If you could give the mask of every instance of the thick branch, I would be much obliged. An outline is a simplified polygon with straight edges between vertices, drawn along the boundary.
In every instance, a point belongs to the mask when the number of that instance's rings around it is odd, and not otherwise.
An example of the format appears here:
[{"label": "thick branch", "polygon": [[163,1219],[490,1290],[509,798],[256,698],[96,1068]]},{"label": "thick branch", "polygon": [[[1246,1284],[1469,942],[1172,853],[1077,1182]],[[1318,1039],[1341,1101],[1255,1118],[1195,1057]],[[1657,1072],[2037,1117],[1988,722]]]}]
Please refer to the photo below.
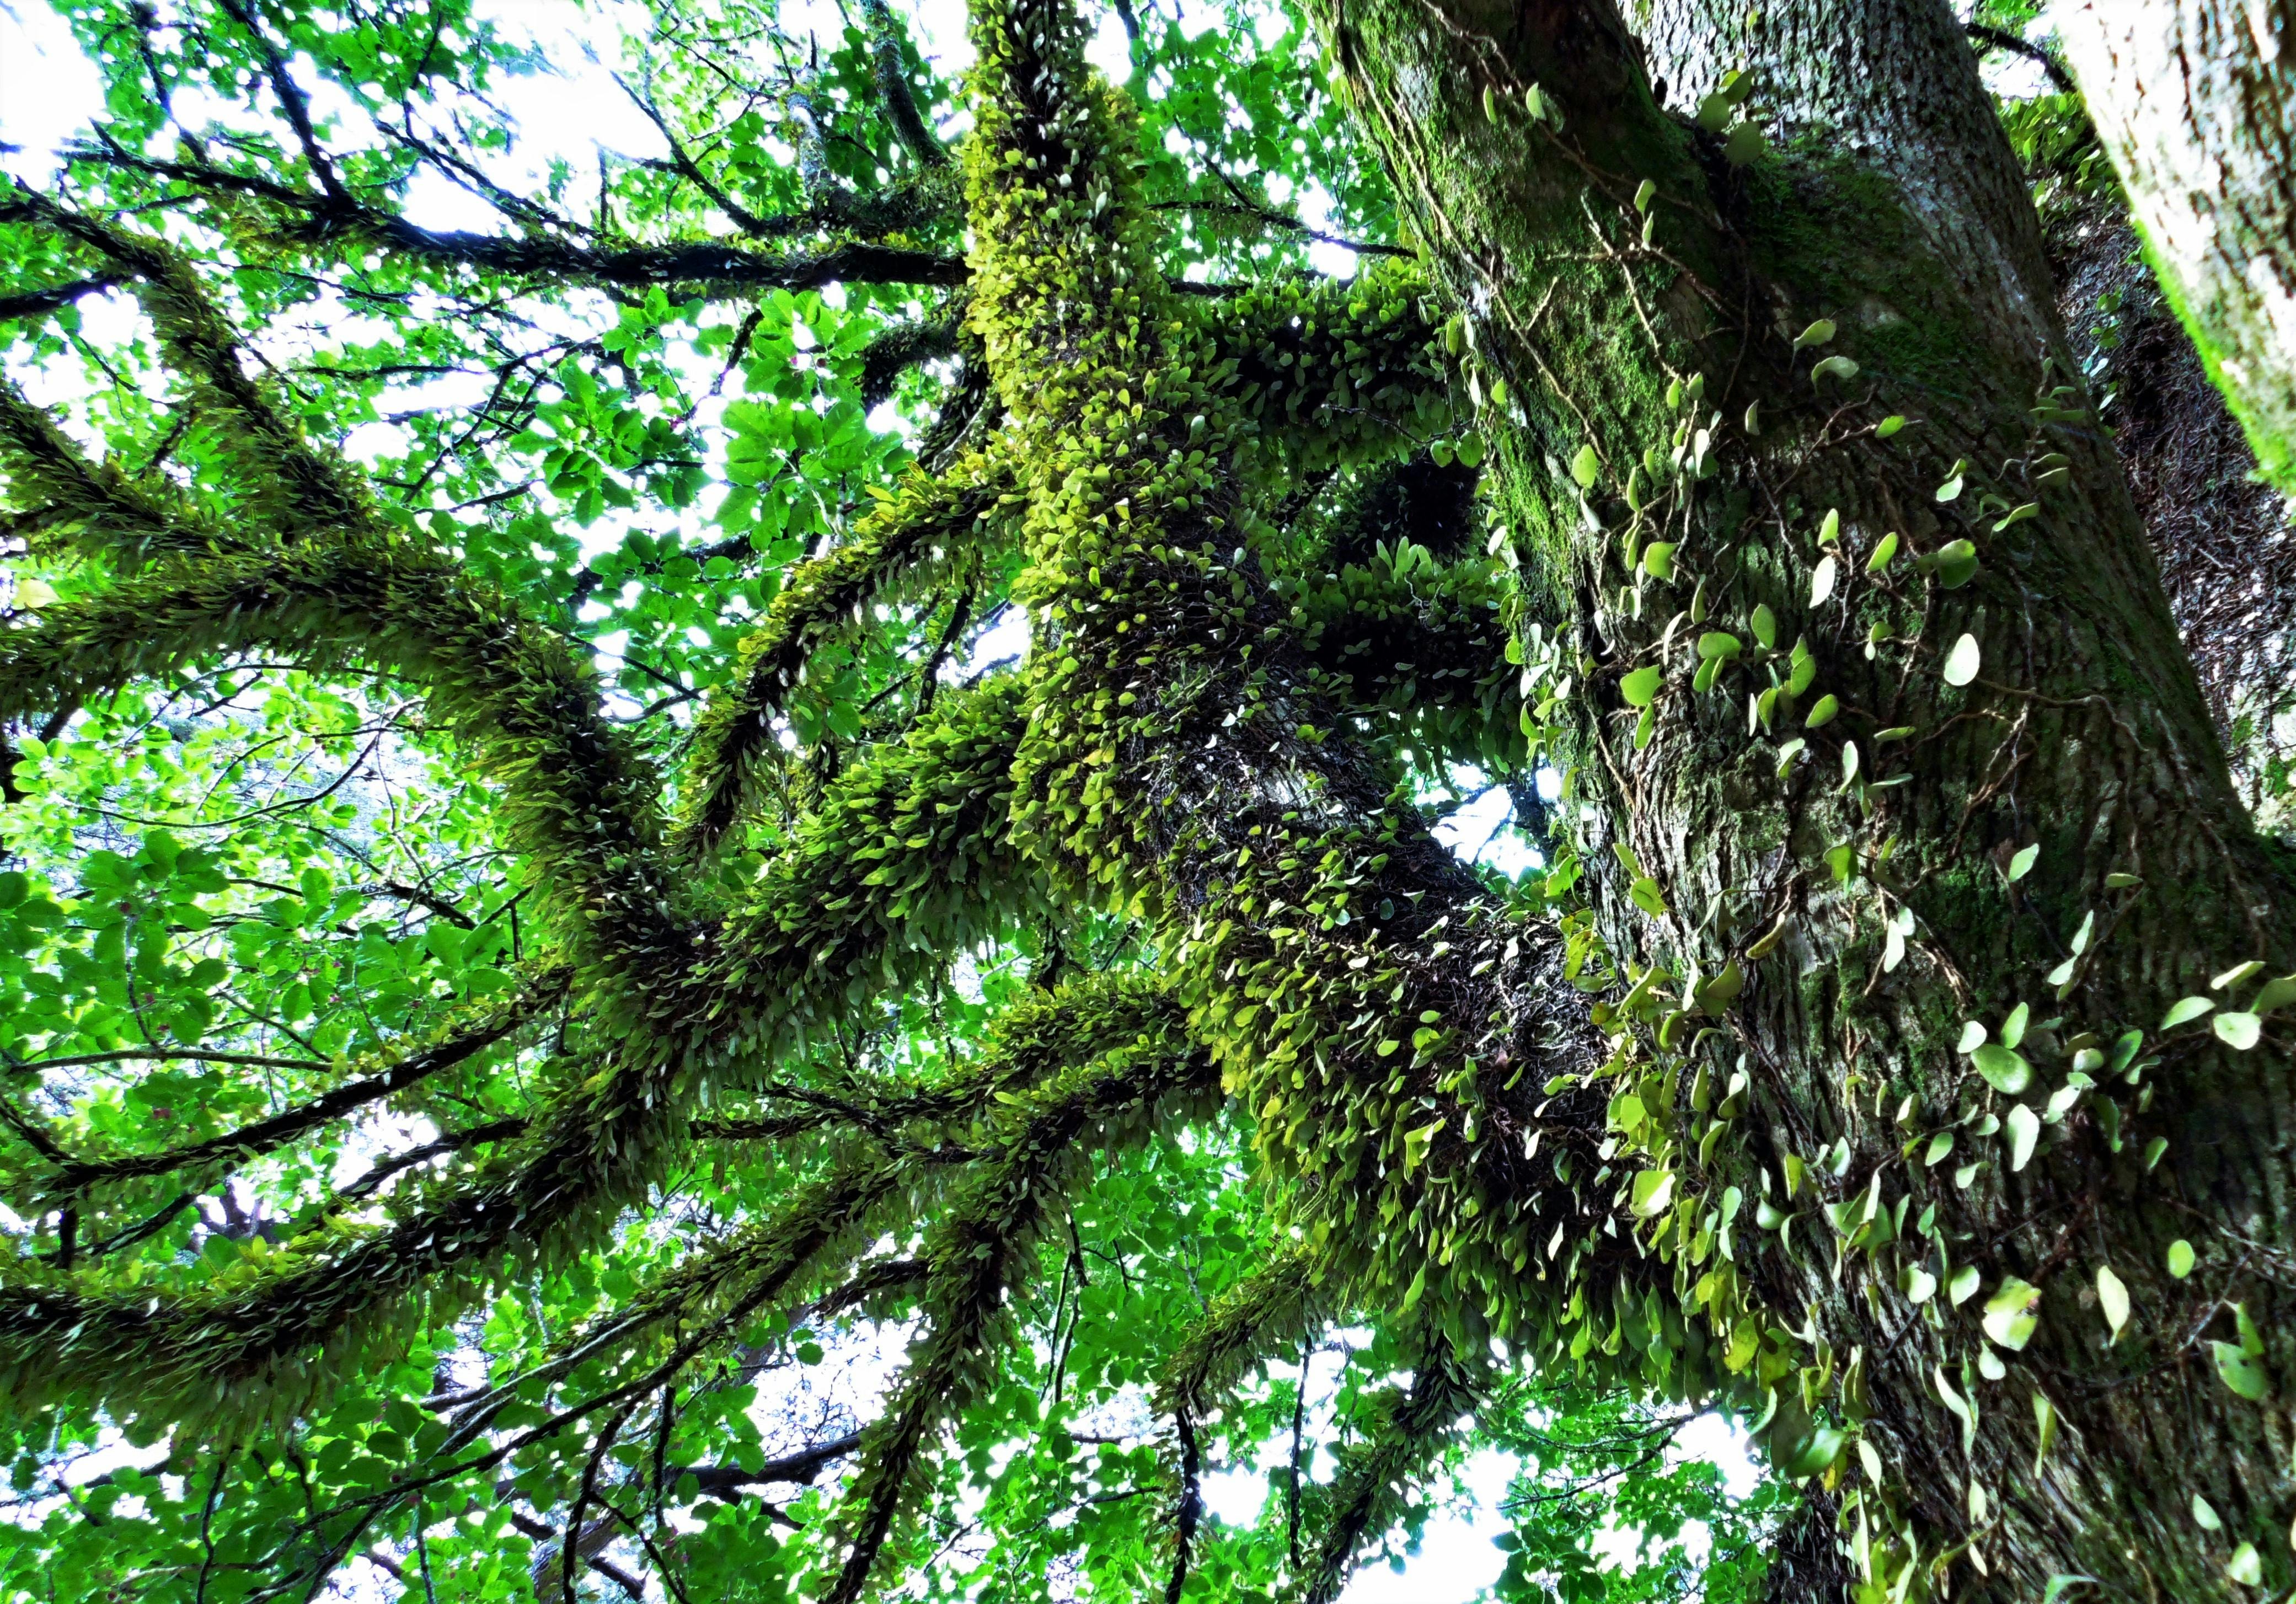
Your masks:
[{"label": "thick branch", "polygon": [[45,288],[0,294],[0,320],[35,318],[46,316],[88,295],[115,287],[120,280],[113,276],[97,276]]},{"label": "thick branch", "polygon": [[487,1008],[472,1024],[444,1033],[433,1045],[404,1057],[382,1072],[352,1080],[299,1106],[221,1136],[159,1153],[99,1159],[71,1158],[32,1180],[41,1195],[53,1198],[70,1197],[105,1182],[166,1174],[222,1162],[240,1162],[275,1151],[297,1137],[416,1085],[493,1046],[553,1006],[564,995],[565,977],[560,975],[530,979],[510,1005]]},{"label": "thick branch", "polygon": [[2084,0],[2054,14],[2059,36],[2144,237],[2148,255],[2215,380],[2246,429],[2261,470],[2284,492],[2296,489],[2296,36],[2284,6],[2234,4],[2221,0]]},{"label": "thick branch", "polygon": [[696,723],[684,790],[680,834],[689,850],[707,850],[718,843],[738,820],[754,763],[774,745],[773,719],[802,676],[806,662],[823,641],[860,625],[867,607],[925,569],[981,544],[982,531],[1012,481],[1003,461],[975,454],[938,478],[912,474],[892,499],[865,519],[847,543],[797,570],[741,643],[729,680],[711,695]]},{"label": "thick branch", "polygon": [[726,1498],[750,1488],[777,1485],[813,1483],[825,1468],[852,1454],[861,1445],[862,1435],[857,1431],[764,1462],[753,1471],[736,1466],[691,1466],[673,1468],[668,1478],[675,1484],[691,1477],[703,1495]]},{"label": "thick branch", "polygon": [[1142,1140],[1172,1113],[1159,1105],[1216,1097],[1219,1079],[1208,1057],[1176,1032],[1099,1057],[1010,1107],[989,1139],[992,1152],[928,1240],[929,1275],[922,1306],[929,1333],[913,1357],[882,1418],[864,1434],[863,1461],[848,1496],[854,1509],[851,1546],[828,1599],[834,1604],[853,1604],[861,1595],[901,1509],[912,1498],[939,1425],[970,1406],[996,1378],[997,1360],[1013,1318],[1008,1295],[1031,1276],[1037,1243],[1069,1191],[1084,1179],[1086,1147]]}]

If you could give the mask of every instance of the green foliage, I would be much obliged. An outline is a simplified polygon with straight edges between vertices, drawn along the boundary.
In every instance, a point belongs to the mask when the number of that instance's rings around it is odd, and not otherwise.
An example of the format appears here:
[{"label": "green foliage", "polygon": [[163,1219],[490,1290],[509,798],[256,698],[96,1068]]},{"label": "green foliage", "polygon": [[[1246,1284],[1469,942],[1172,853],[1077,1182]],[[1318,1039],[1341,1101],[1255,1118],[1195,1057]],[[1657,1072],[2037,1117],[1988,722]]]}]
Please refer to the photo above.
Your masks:
[{"label": "green foliage", "polygon": [[[1193,34],[1151,12],[1113,86],[1086,66],[1082,23],[1034,0],[973,15],[976,71],[961,96],[883,8],[806,40],[768,6],[666,8],[620,44],[668,154],[558,167],[531,193],[489,187],[513,127],[488,95],[539,64],[462,9],[361,4],[327,26],[219,0],[184,27],[139,7],[86,5],[74,25],[107,78],[108,117],[52,193],[0,202],[0,259],[12,290],[86,284],[6,324],[0,465],[14,562],[1,709],[0,1048],[13,1257],[0,1280],[0,1383],[16,1499],[0,1551],[9,1597],[121,1593],[226,1604],[363,1576],[408,1596],[469,1600],[622,1587],[634,1571],[682,1597],[1331,1597],[1365,1551],[1408,1545],[1468,1454],[1492,1444],[1545,1465],[1538,1431],[1569,1421],[1572,1470],[1614,1468],[1658,1559],[1598,1574],[1587,1542],[1600,1494],[1521,1523],[1497,1597],[1563,1579],[1641,1600],[1742,1594],[1784,1494],[1720,1495],[1710,1476],[1644,1474],[1623,1423],[1651,1405],[1645,1358],[1693,1339],[1628,1287],[1643,1252],[1601,1229],[1604,1094],[1553,1082],[1592,1046],[1570,983],[1603,984],[1607,960],[1557,920],[1577,865],[1521,884],[1459,863],[1429,836],[1421,805],[1461,764],[1526,793],[1552,754],[1567,670],[1524,633],[1513,544],[1491,538],[1473,484],[1485,447],[1415,264],[1306,269],[1312,244],[1289,207],[1398,255],[1391,201],[1308,62],[1297,15],[1243,8]],[[1200,1518],[1201,1478],[1236,1463],[1285,1464],[1256,1524]],[[418,182],[454,174],[488,195],[496,230],[433,229],[405,210]],[[855,1380],[907,1349],[863,1430]],[[1690,1360],[1659,1359],[1660,1392],[1712,1393]],[[1019,664],[987,662],[999,620],[1025,614]],[[171,97],[208,107],[215,127],[177,127]],[[1709,1523],[1714,1558],[1685,1553],[1683,1523]]]}]

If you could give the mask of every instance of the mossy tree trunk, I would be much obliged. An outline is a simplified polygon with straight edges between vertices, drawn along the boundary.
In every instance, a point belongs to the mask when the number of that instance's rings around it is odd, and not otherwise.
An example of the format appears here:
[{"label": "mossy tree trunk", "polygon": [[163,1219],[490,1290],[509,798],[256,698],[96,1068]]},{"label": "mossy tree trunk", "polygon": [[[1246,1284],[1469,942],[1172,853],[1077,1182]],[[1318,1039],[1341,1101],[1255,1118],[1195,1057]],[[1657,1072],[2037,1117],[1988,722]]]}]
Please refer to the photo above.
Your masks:
[{"label": "mossy tree trunk", "polygon": [[[1799,0],[1750,13],[1734,0],[1655,0],[1624,18],[1602,1],[1358,0],[1323,10],[1341,74],[1395,177],[1472,355],[1512,536],[1546,626],[1526,654],[1547,675],[1596,928],[1630,977],[1657,966],[1612,1064],[1646,1095],[1613,1109],[1620,1152],[1663,1169],[1724,1228],[1742,1198],[1737,1274],[1758,1317],[1738,1318],[1696,1248],[1675,1284],[1693,1315],[1734,1320],[1726,1367],[1782,1459],[1837,1485],[1870,1596],[2035,1599],[2054,1575],[2093,1576],[2114,1598],[2253,1597],[2237,1577],[2289,1585],[2290,1479],[2291,1057],[2270,978],[2296,967],[2296,881],[2241,813],[2119,468],[2075,388],[2023,185],[1944,0]],[[1712,1137],[1721,1088],[1743,1072],[1749,1106]],[[2218,1008],[2164,1030],[2172,1005],[2198,994]],[[2252,959],[2263,967],[2212,991],[2211,977]]]},{"label": "mossy tree trunk", "polygon": [[2244,424],[2262,469],[2284,490],[2296,487],[2296,7],[2277,0],[2088,0],[2063,9],[2057,26],[2095,126],[2124,185],[2154,266],[2214,376]]}]

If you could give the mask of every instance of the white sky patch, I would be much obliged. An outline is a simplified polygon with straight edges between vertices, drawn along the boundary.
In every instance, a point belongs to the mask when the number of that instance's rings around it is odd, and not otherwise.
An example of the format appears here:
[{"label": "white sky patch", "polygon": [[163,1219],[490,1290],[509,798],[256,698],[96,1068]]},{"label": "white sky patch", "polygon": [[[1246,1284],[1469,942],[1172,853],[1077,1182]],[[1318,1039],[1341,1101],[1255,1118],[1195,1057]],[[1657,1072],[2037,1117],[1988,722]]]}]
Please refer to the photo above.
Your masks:
[{"label": "white sky patch", "polygon": [[1370,1565],[1358,1571],[1340,1596],[1340,1604],[1462,1604],[1495,1582],[1505,1565],[1506,1555],[1493,1545],[1512,1526],[1499,1509],[1517,1464],[1513,1456],[1492,1449],[1470,1456],[1461,1476],[1469,1493],[1465,1500],[1433,1515],[1428,1521],[1418,1549],[1398,1572],[1386,1565]]},{"label": "white sky patch", "polygon": [[64,20],[39,0],[0,0],[0,143],[24,147],[18,152],[0,152],[0,169],[38,186],[53,174],[53,152],[102,110],[102,82],[96,69],[79,50]]},{"label": "white sky patch", "polygon": [[1513,802],[1505,789],[1463,770],[1460,776],[1472,793],[1473,786],[1486,786],[1435,826],[1433,835],[1455,854],[1469,861],[1488,865],[1513,877],[1545,865],[1545,859],[1533,843],[1513,827]]}]

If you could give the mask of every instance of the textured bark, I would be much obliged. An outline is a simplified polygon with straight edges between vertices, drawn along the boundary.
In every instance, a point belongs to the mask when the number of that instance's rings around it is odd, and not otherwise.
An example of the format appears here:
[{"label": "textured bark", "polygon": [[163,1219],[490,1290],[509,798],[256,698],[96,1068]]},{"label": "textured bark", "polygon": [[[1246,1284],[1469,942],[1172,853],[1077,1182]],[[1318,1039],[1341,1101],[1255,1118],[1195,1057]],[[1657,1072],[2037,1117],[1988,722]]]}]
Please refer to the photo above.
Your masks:
[{"label": "textured bark", "polygon": [[[2110,1597],[2246,1597],[2225,1567],[2249,1541],[2267,1583],[2287,1586],[2291,1433],[2278,1394],[2251,1403],[2218,1379],[2209,1343],[2234,1341],[2230,1301],[2254,1315],[2275,1385],[2296,1385],[2288,1305],[2291,1059],[2284,1038],[2232,1053],[2202,1031],[2171,1037],[2144,1092],[2116,1084],[2083,1096],[2023,1168],[1957,1115],[2010,1110],[1956,1052],[1961,1024],[2032,1004],[2036,1114],[2084,1035],[2157,1031],[2169,1005],[2243,958],[2296,967],[2296,882],[2242,814],[2114,453],[2080,407],[2031,206],[1944,0],[1800,0],[1765,7],[1754,29],[1735,0],[1650,0],[1625,20],[1599,0],[1354,0],[1321,9],[1339,61],[1476,351],[1513,396],[1485,411],[1518,550],[1572,657],[1582,846],[1600,928],[1615,954],[1714,975],[1736,956],[1751,978],[1706,1050],[1718,1075],[1743,1065],[1755,1089],[1751,1141],[1685,1170],[1685,1184],[1766,1192],[1796,1217],[1792,1252],[1767,1237],[1759,1289],[1775,1320],[1863,1374],[1863,1435],[1951,1597],[2031,1600],[2054,1575],[2095,1577]],[[1632,576],[1628,470],[1688,415],[1668,391],[1702,374],[1715,469],[1669,529],[1682,583]],[[1702,630],[1748,635],[1758,603],[1816,660],[1816,682],[1767,736],[1750,735],[1751,669],[1701,695],[1683,684]],[[1771,152],[1742,165],[1679,113],[1735,67],[1751,67]],[[1899,1244],[1841,1254],[1808,1189],[1788,1203],[1775,1180],[1788,1154],[1808,1161],[1816,1203],[1910,1197]],[[2008,1277],[2041,1287],[2038,1328],[1997,1382],[1980,1378],[1979,1312]],[[1980,562],[1966,585],[1865,582],[1866,558],[1893,531],[1914,553],[1970,539]],[[1648,744],[1637,745],[1620,678],[1649,663],[1667,667]],[[1979,1269],[1978,1299],[1908,1301],[1908,1270]],[[2103,1265],[2128,1287],[2136,1316],[2112,1346],[2092,1289]],[[1839,513],[1838,586],[1823,606],[1809,601],[1827,510]],[[1629,847],[1670,911],[1639,912],[1614,847]],[[1957,690],[1939,670],[1964,631],[1981,647],[1982,671]],[[2061,1000],[2046,981],[2092,912],[2097,930]],[[2066,1423],[2037,1470],[2036,1394]],[[1796,354],[1791,337],[1821,317],[1840,324],[1833,342]],[[2200,1250],[2189,1281],[2161,1268],[2176,1238]],[[1939,1376],[1976,1405],[1973,1434],[1941,1402]],[[1562,119],[1540,126],[1517,111],[1533,82]],[[1954,1163],[1924,1167],[1925,1138],[1954,1129]],[[1821,354],[1861,365],[1848,382],[1811,375]],[[1821,692],[1842,710],[1821,728],[1798,728]],[[1749,945],[1782,919],[1784,942],[1758,965]],[[1971,465],[1959,498],[1935,496],[1958,458]],[[2198,1493],[2223,1518],[2210,1533],[2187,1513]],[[1632,197],[1653,182],[1652,245]],[[1887,441],[1871,425],[1886,412],[1915,423]],[[2038,863],[2013,884],[2009,857],[2031,844]],[[2140,1153],[2156,1134],[2169,1146],[2149,1175]],[[1900,962],[1884,929],[1909,920]],[[1988,1159],[1964,1189],[1954,1164]]]},{"label": "textured bark", "polygon": [[2058,30],[2100,135],[2120,176],[2157,269],[2210,367],[2248,431],[2261,466],[2284,489],[2296,486],[2296,5],[2279,0],[2084,0],[2057,15]]},{"label": "textured bark", "polygon": [[2296,707],[2296,536],[2284,496],[2255,473],[2256,459],[2243,430],[2142,255],[2139,239],[2120,207],[2084,201],[2045,218],[2047,248],[2065,327],[2128,477],[2157,560],[2178,630],[2233,761],[2234,777],[2262,829],[2284,835],[2294,822],[2272,777],[2296,763],[2296,741],[2281,728],[2279,715]]}]

